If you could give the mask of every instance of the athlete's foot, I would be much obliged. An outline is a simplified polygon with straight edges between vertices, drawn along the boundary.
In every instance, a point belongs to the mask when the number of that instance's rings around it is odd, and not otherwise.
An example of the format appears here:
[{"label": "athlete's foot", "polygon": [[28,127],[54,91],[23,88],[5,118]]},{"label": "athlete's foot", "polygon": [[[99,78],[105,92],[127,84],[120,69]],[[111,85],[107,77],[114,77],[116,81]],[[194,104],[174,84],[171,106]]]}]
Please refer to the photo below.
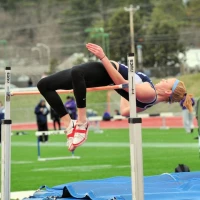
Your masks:
[{"label": "athlete's foot", "polygon": [[68,149],[69,151],[73,151],[75,148],[73,145],[73,140],[75,132],[76,124],[76,120],[71,120],[69,125],[67,129],[65,131],[67,138],[67,143]]},{"label": "athlete's foot", "polygon": [[74,136],[72,144],[74,148],[76,148],[81,145],[86,141],[88,133],[88,130],[89,124],[87,120],[84,124],[83,122],[82,124],[77,122],[76,124],[76,128],[73,130],[75,130],[74,132]]}]

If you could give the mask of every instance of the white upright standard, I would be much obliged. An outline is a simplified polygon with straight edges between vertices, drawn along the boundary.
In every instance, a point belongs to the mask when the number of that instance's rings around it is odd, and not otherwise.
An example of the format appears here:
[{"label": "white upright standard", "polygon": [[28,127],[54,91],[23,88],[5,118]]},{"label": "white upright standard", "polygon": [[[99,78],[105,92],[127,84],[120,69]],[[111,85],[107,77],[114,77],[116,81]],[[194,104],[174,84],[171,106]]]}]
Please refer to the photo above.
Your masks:
[{"label": "white upright standard", "polygon": [[1,200],[10,200],[10,176],[11,156],[11,129],[10,110],[10,89],[11,73],[11,69],[10,67],[6,67],[5,72],[5,116],[3,121],[2,119],[2,128],[1,155]]},{"label": "white upright standard", "polygon": [[129,72],[128,70],[129,90],[129,99],[130,107],[129,128],[130,149],[131,170],[132,194],[132,199],[135,200],[144,200],[144,196],[143,165],[142,144],[142,139],[141,122],[142,122],[141,118],[137,118],[136,109],[136,101],[135,80],[135,66],[134,53],[130,53],[128,56],[128,64]]}]

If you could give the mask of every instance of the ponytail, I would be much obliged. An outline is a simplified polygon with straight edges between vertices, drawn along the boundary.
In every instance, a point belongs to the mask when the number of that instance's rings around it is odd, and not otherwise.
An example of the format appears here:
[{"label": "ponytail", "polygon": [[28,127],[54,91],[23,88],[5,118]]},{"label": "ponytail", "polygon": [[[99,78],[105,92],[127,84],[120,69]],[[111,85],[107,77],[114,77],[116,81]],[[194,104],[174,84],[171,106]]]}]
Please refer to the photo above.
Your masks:
[{"label": "ponytail", "polygon": [[194,111],[193,110],[194,100],[192,97],[194,95],[188,94],[186,92],[186,88],[183,82],[181,81],[179,81],[177,85],[172,94],[171,101],[171,103],[176,102],[180,102],[180,104],[182,107],[186,107],[189,111],[190,112]]},{"label": "ponytail", "polygon": [[191,94],[186,94],[184,102],[183,101],[183,106],[187,108],[189,111],[190,112],[194,111],[193,110],[194,101]]}]

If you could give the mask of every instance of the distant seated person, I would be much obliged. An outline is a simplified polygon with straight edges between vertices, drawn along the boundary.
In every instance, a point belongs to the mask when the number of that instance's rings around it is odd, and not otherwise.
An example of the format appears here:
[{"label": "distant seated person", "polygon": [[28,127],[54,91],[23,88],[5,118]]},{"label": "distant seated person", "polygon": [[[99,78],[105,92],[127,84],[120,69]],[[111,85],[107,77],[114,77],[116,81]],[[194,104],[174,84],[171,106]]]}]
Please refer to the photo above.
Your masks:
[{"label": "distant seated person", "polygon": [[121,115],[118,109],[117,109],[113,112],[115,112],[115,115]]},{"label": "distant seated person", "polygon": [[[118,109],[115,109],[114,111],[115,115],[120,116],[121,116],[121,114]],[[114,119],[119,121],[123,119]]]},{"label": "distant seated person", "polygon": [[107,111],[105,111],[103,115],[103,121],[110,121],[111,117],[112,118],[109,112]]},{"label": "distant seated person", "polygon": [[67,110],[72,120],[73,118],[74,120],[77,119],[77,109],[76,102],[72,96],[67,96],[66,98],[67,100],[64,105],[65,105],[65,107]]}]

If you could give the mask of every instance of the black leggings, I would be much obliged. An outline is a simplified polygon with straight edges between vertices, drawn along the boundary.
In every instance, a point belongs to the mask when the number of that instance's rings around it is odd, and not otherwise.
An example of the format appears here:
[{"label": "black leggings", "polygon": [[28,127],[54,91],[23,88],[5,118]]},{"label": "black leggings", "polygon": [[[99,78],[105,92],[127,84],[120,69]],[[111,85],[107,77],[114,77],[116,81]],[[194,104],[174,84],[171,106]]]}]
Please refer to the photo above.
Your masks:
[{"label": "black leggings", "polygon": [[38,82],[37,86],[40,92],[44,97],[51,107],[57,112],[60,117],[62,117],[68,113],[64,106],[64,105],[60,97],[57,93],[56,90],[61,89],[68,90],[73,89],[74,91],[74,95],[76,99],[77,107],[80,108],[85,108],[86,106],[86,88],[104,86],[106,86],[114,83],[113,82],[112,80],[105,69],[102,63],[98,62],[89,62],[91,63],[87,63],[72,67],[71,69],[67,69],[54,74],[47,77],[43,78]]}]

